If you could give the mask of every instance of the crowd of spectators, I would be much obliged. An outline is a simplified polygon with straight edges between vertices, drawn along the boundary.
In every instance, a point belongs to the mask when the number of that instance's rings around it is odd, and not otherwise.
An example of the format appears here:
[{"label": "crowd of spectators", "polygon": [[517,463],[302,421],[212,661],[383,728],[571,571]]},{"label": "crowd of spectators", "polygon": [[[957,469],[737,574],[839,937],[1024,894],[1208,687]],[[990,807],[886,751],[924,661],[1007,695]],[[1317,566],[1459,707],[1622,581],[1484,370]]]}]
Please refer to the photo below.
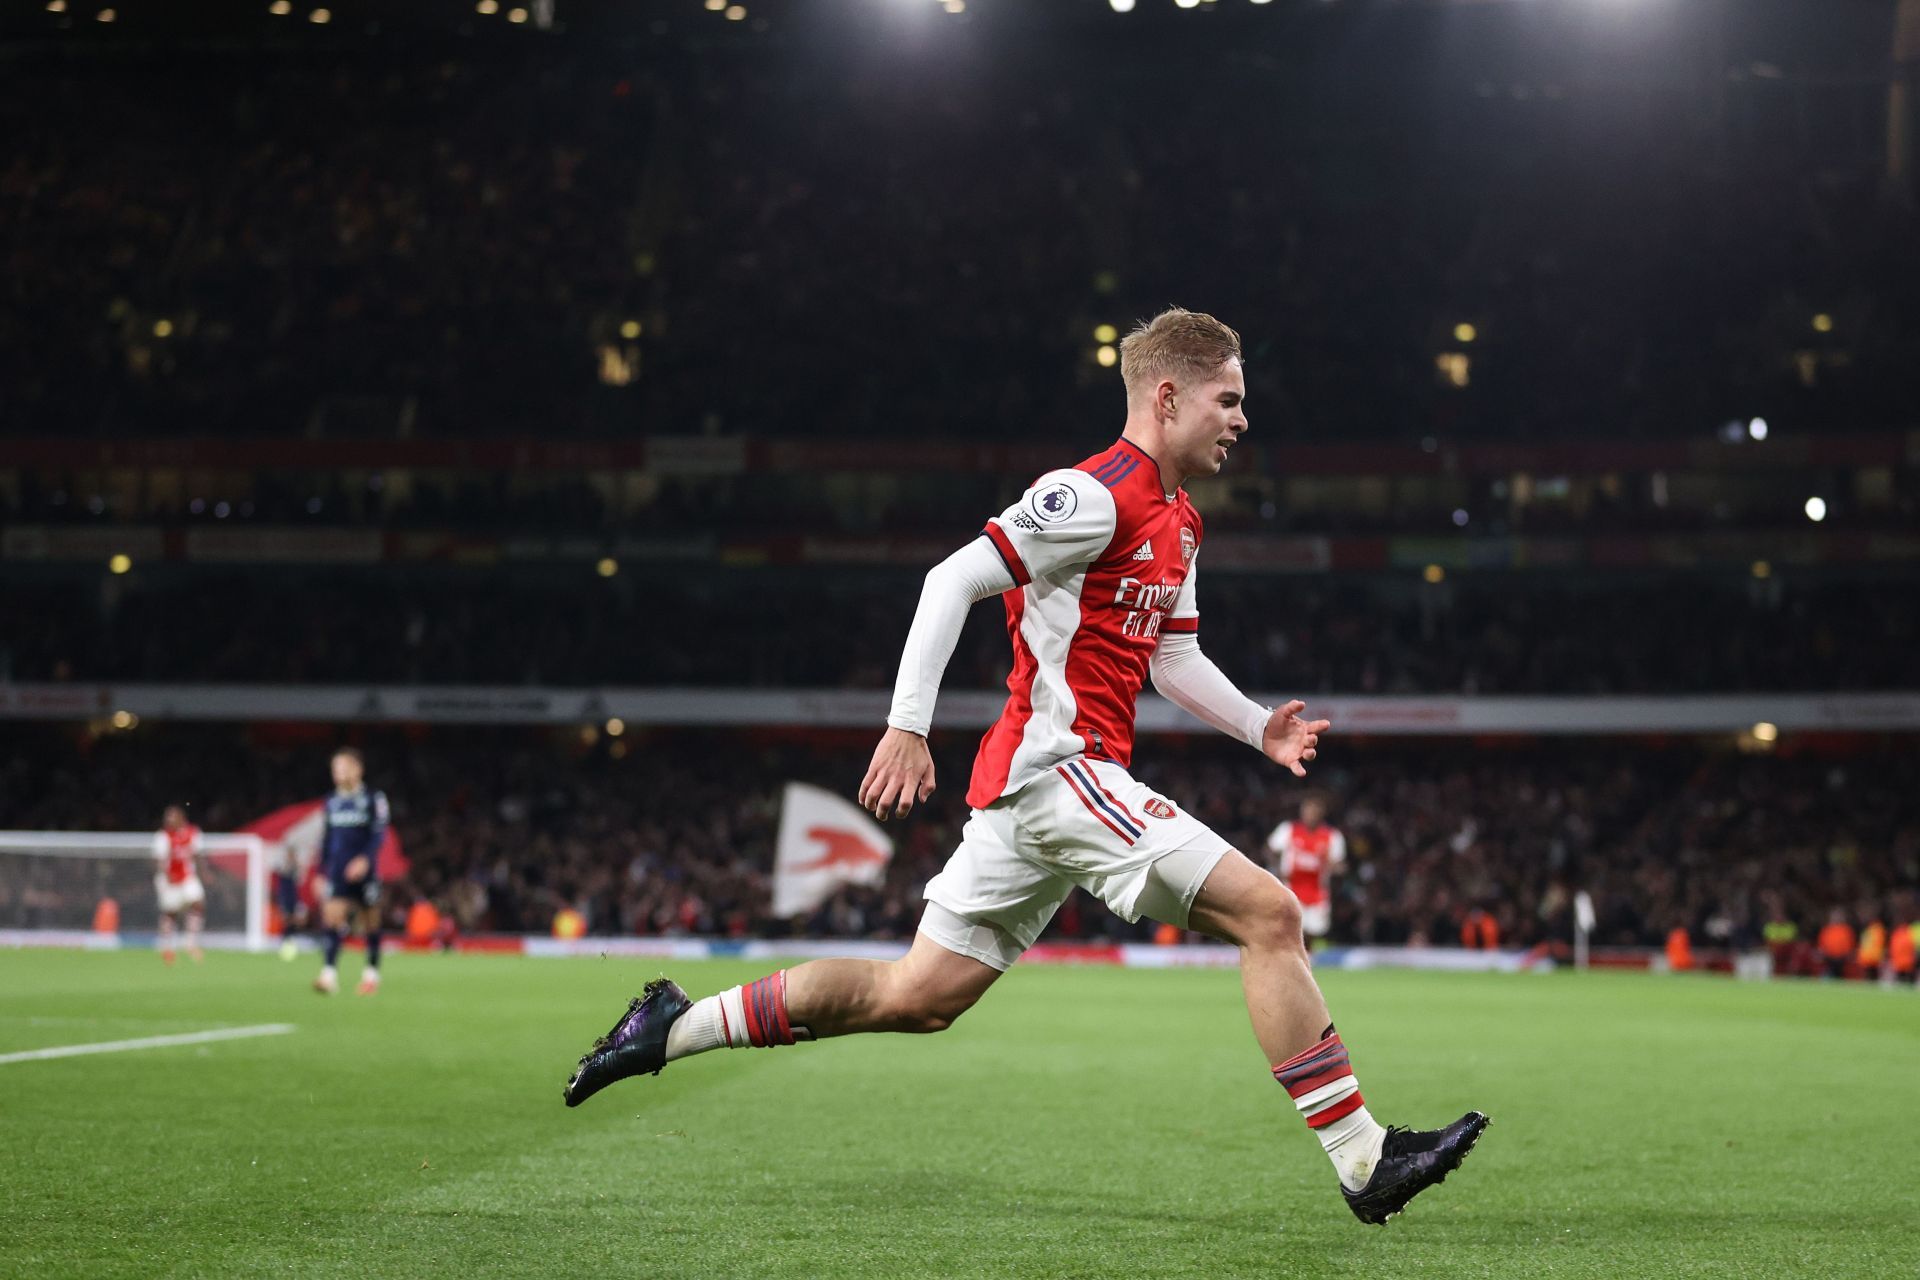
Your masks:
[{"label": "crowd of spectators", "polygon": [[1040,426],[1110,417],[1118,395],[1092,335],[1176,300],[1218,312],[1248,334],[1252,409],[1289,437],[1329,441],[1467,434],[1525,439],[1673,435],[1759,412],[1804,430],[1904,422],[1910,370],[1920,364],[1920,240],[1911,206],[1884,197],[1878,137],[1822,122],[1874,118],[1871,88],[1809,85],[1825,106],[1786,135],[1734,88],[1731,119],[1700,127],[1718,73],[1677,61],[1663,71],[1698,84],[1698,96],[1648,97],[1631,77],[1566,76],[1551,48],[1520,84],[1482,82],[1443,38],[1394,45],[1421,73],[1354,63],[1311,25],[1214,54],[1203,94],[1138,93],[1161,74],[1157,41],[1115,42],[1095,56],[1064,56],[1044,38],[956,42],[933,56],[742,38],[693,48],[673,34],[629,47],[554,36],[515,45],[369,41],[340,48],[70,46],[12,60],[0,82],[0,131],[19,141],[0,166],[0,398],[10,428],[38,434],[611,435],[650,432],[1026,438]]},{"label": "crowd of spectators", "polygon": [[[9,610],[32,623],[0,631],[0,680],[362,684],[444,684],[890,688],[921,585],[914,572],[730,571],[673,575],[627,571],[605,580],[586,562],[568,567],[498,572],[191,573],[75,582],[23,577],[8,585]],[[1396,576],[1201,575],[1202,644],[1245,687],[1276,692],[1363,694],[1592,694],[1866,690],[1913,687],[1912,655],[1920,648],[1920,591],[1899,575],[1849,578],[1689,574],[1556,577],[1528,573],[1454,574],[1431,586],[1410,571]],[[947,689],[998,688],[1011,665],[1003,611],[996,600],[973,609],[944,681]]]},{"label": "crowd of spectators", "polygon": [[[1678,926],[1704,945],[1754,947],[1768,926],[1790,925],[1808,939],[1837,912],[1854,923],[1915,917],[1920,876],[1920,816],[1910,789],[1910,744],[1871,739],[1840,751],[1745,755],[1692,743],[1570,741],[1351,743],[1323,751],[1310,783],[1348,839],[1351,867],[1336,883],[1333,939],[1342,942],[1460,946],[1469,915],[1491,917],[1502,945],[1525,947],[1569,940],[1573,893],[1593,895],[1597,945],[1658,945]],[[421,896],[467,931],[547,931],[557,911],[575,909],[593,934],[904,937],[914,930],[923,885],[947,857],[966,815],[960,788],[974,744],[969,734],[935,737],[941,790],[893,833],[900,844],[884,888],[845,890],[810,915],[785,922],[769,916],[769,880],[781,785],[796,779],[851,793],[871,747],[861,735],[692,732],[583,742],[577,731],[442,730],[429,733],[368,732],[369,783],[387,791],[413,873],[390,897],[396,915]],[[166,803],[182,802],[206,829],[226,830],[326,788],[326,740],[179,726],[82,740],[68,731],[14,727],[0,772],[0,828],[147,829]],[[1252,855],[1309,790],[1246,749],[1214,738],[1149,739],[1134,762],[1137,774]],[[1151,925],[1129,927],[1077,894],[1055,921],[1051,937],[1147,938]]]}]

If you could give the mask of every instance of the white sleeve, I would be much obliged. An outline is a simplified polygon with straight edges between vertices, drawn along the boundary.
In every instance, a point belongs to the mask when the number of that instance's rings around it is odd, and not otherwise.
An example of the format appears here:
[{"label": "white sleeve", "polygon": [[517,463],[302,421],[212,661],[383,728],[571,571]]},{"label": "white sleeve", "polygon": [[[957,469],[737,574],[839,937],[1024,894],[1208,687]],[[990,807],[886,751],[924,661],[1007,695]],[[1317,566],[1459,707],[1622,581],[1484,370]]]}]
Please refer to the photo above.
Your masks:
[{"label": "white sleeve", "polygon": [[1255,748],[1260,748],[1271,710],[1246,697],[1201,651],[1196,633],[1168,633],[1164,630],[1151,660],[1150,673],[1155,687],[1162,695],[1208,725]]},{"label": "white sleeve", "polygon": [[154,834],[151,848],[153,857],[157,860],[163,860],[168,856],[169,842],[165,831],[159,831]]},{"label": "white sleeve", "polygon": [[1278,874],[1284,877],[1290,874],[1292,869],[1292,836],[1293,824],[1289,821],[1283,821],[1275,829],[1268,841],[1269,850],[1279,855]]},{"label": "white sleeve", "polygon": [[1346,842],[1343,834],[1337,828],[1330,832],[1329,857],[1329,865],[1334,866],[1342,866],[1346,860]]},{"label": "white sleeve", "polygon": [[968,610],[978,601],[1013,588],[1013,575],[994,546],[983,536],[961,548],[928,572],[904,648],[887,723],[892,727],[925,736],[929,729],[940,682],[962,630]]},{"label": "white sleeve", "polygon": [[1019,586],[1091,564],[1103,554],[1114,537],[1118,518],[1112,492],[1086,472],[1066,468],[1045,474],[1002,514],[991,519],[983,530]]},{"label": "white sleeve", "polygon": [[196,828],[190,844],[190,853],[196,857],[202,855],[204,848],[204,833]]}]

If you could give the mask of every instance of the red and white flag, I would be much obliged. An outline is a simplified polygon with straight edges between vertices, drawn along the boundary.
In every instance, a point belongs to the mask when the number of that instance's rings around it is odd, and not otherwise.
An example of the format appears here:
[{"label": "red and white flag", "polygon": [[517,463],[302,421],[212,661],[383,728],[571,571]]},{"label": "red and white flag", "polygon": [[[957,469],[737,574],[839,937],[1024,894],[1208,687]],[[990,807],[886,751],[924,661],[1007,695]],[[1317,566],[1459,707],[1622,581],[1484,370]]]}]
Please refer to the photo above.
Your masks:
[{"label": "red and white flag", "polygon": [[844,884],[878,886],[884,881],[894,842],[864,810],[837,794],[807,784],[789,783],[785,789],[775,857],[772,911],[775,916],[786,917],[812,910]]},{"label": "red and white flag", "polygon": [[[317,860],[325,823],[325,798],[286,806],[240,828],[241,833],[258,835],[270,844],[285,850],[291,865],[301,869],[301,880]],[[405,856],[397,833],[389,826],[377,854],[376,877],[383,881],[398,881],[410,872],[410,860]],[[270,865],[280,865],[280,859],[270,855]]]}]

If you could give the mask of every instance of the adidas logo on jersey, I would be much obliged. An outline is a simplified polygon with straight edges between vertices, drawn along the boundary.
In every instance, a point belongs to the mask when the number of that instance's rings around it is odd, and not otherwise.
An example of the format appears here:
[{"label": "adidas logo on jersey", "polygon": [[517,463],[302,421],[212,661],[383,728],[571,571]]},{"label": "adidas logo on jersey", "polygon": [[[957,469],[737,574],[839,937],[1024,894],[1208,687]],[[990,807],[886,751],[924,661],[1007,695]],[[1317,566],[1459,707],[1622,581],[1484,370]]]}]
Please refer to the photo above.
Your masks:
[{"label": "adidas logo on jersey", "polygon": [[1150,539],[1141,545],[1130,558],[1135,561],[1150,561],[1155,559]]}]

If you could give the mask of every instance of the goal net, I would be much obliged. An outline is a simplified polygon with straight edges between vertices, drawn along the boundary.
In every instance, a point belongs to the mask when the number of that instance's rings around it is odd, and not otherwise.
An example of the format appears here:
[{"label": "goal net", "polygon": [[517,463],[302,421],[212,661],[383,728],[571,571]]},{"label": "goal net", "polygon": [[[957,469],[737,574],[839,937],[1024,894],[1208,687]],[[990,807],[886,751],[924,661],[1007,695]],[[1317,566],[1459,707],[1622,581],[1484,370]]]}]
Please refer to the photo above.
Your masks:
[{"label": "goal net", "polygon": [[[0,942],[81,945],[116,938],[93,932],[103,902],[113,901],[118,922],[117,942],[147,945],[159,927],[152,832],[85,833],[41,831],[0,831]],[[203,836],[206,945],[262,951],[267,945],[268,843],[255,835],[207,834]]]}]

